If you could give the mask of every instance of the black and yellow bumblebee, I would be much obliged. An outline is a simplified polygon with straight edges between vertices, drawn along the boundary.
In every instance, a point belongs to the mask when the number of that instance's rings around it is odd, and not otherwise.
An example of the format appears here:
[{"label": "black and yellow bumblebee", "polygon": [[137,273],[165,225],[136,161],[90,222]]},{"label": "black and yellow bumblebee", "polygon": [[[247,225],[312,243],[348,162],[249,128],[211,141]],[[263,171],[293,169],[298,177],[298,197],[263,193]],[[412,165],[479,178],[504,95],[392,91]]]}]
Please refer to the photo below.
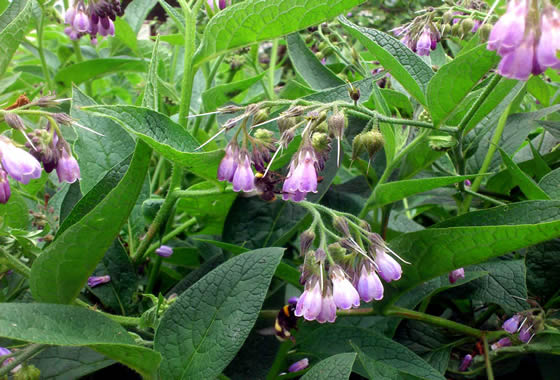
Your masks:
[{"label": "black and yellow bumblebee", "polygon": [[291,333],[291,330],[297,328],[297,323],[298,317],[294,314],[296,306],[296,303],[291,302],[281,308],[281,310],[279,311],[275,321],[274,328],[275,335],[279,341],[284,341],[288,339],[294,341],[294,338]]}]

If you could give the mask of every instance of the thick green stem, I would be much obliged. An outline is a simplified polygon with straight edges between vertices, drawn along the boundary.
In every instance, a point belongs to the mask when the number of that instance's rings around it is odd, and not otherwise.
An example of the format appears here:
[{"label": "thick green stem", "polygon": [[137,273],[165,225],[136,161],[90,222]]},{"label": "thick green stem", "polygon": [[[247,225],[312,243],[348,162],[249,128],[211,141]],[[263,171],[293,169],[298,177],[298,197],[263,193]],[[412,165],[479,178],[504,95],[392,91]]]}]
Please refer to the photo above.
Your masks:
[{"label": "thick green stem", "polygon": [[[420,134],[403,149],[397,154],[391,164],[387,166],[383,174],[379,180],[376,186],[386,182],[392,173],[400,164],[401,160],[405,158],[408,153],[422,141],[427,136],[430,131],[428,130],[423,130]],[[374,199],[375,189],[374,189],[363,207],[358,217],[364,219],[369,211],[369,207],[374,203]]]},{"label": "thick green stem", "polygon": [[0,257],[2,256],[6,259],[7,263],[6,263],[9,267],[17,272],[23,276],[27,278],[30,278],[31,273],[31,269],[18,259],[3,249],[0,249]]},{"label": "thick green stem", "polygon": [[391,306],[386,310],[385,315],[390,316],[397,316],[421,321],[446,328],[452,330],[460,332],[467,335],[479,338],[484,336],[484,332],[475,328],[452,321],[439,317],[395,306]]},{"label": "thick green stem", "polygon": [[3,365],[0,369],[0,378],[9,374],[11,370],[37,354],[44,349],[49,346],[42,344],[31,344],[24,349],[17,353],[11,362],[6,365]]},{"label": "thick green stem", "polygon": [[38,23],[37,33],[38,43],[38,51],[41,63],[43,74],[48,85],[48,89],[51,91],[55,91],[56,89],[55,85],[49,71],[45,57],[44,53],[43,38],[44,32],[45,18],[45,10],[41,5],[41,16]]},{"label": "thick green stem", "polygon": [[281,371],[286,365],[286,356],[288,352],[293,345],[293,343],[289,340],[288,340],[281,343],[280,345],[274,361],[267,375],[266,380],[273,380],[278,378],[278,375]]},{"label": "thick green stem", "polygon": [[492,366],[489,354],[489,348],[488,339],[486,335],[482,336],[484,347],[484,353],[486,369],[487,377],[488,380],[494,380],[494,378]]},{"label": "thick green stem", "polygon": [[[493,136],[487,153],[485,157],[482,165],[478,173],[479,175],[475,178],[471,187],[471,192],[477,192],[481,184],[483,178],[482,174],[486,173],[492,161],[493,156],[497,148],[504,130],[511,106],[511,104],[506,107],[504,113],[500,117],[499,121]],[[465,199],[460,210],[460,214],[468,212],[472,201],[472,195],[468,194]]]},{"label": "thick green stem", "polygon": [[[138,326],[140,323],[140,317],[131,317],[111,314],[99,310],[95,310],[95,312],[99,313],[112,320],[124,326]],[[75,299],[74,302],[76,305],[81,306],[87,308],[91,310],[92,306],[85,302],[80,299]]]},{"label": "thick green stem", "polygon": [[486,99],[494,89],[501,79],[502,77],[495,73],[493,77],[490,81],[481,94],[460,122],[458,127],[464,134],[469,131],[463,131],[472,118]]},{"label": "thick green stem", "polygon": [[273,100],[275,97],[274,85],[276,64],[278,59],[278,55],[279,39],[274,39],[273,44],[271,48],[270,60],[268,72],[268,94],[270,99]]},{"label": "thick green stem", "polygon": [[161,267],[162,261],[162,257],[158,255],[156,255],[155,259],[150,271],[148,282],[146,288],[146,293],[152,293],[155,283]]}]

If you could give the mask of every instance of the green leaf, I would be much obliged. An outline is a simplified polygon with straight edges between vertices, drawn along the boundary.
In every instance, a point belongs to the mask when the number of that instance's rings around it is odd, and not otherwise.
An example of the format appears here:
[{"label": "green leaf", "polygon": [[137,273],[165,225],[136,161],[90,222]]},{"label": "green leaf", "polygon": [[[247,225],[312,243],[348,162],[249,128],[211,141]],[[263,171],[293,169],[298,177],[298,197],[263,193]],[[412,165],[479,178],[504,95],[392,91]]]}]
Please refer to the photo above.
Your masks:
[{"label": "green leaf", "polygon": [[130,164],[131,155],[130,155],[112,168],[85,196],[81,197],[81,192],[78,197],[75,191],[78,187],[72,184],[68,193],[62,205],[61,214],[62,223],[57,231],[56,238],[60,237],[68,228],[77,223],[86,215],[92,211],[119,183],[128,169]]},{"label": "green leaf", "polygon": [[184,39],[183,37],[185,29],[185,23],[184,16],[175,8],[170,5],[164,0],[157,0],[161,6],[165,11],[172,19],[179,30],[179,34],[181,41],[180,45],[184,45]]},{"label": "green leaf", "polygon": [[100,260],[113,242],[133,207],[144,182],[150,159],[150,147],[139,141],[127,172],[115,188],[110,191],[105,198],[78,222],[65,230],[53,243],[48,246],[32,265],[30,287],[34,298],[39,301],[54,303],[70,303],[75,299]]},{"label": "green leaf", "polygon": [[107,283],[90,289],[91,292],[107,307],[120,314],[126,315],[130,312],[136,291],[137,291],[138,281],[135,270],[127,253],[118,239],[115,240],[104,256],[102,260],[98,265],[93,274],[95,276],[110,275],[111,281]]},{"label": "green leaf", "polygon": [[108,358],[87,347],[75,347],[53,346],[45,349],[28,362],[37,367],[41,372],[41,379],[50,380],[64,380],[81,378],[91,373],[109,366],[116,362]]},{"label": "green leaf", "polygon": [[0,208],[0,227],[7,227],[19,229],[27,229],[30,221],[29,214],[29,208],[26,203],[25,200],[18,191],[14,191],[12,186],[12,192],[8,202]]},{"label": "green leaf", "polygon": [[315,25],[332,18],[346,11],[363,2],[363,0],[332,0],[328,2],[321,0],[252,0],[234,4],[217,13],[210,21],[205,28],[200,46],[194,57],[194,66],[226,52],[253,43],[276,38]]},{"label": "green leaf", "polygon": [[159,87],[157,69],[158,71],[158,56],[159,38],[159,34],[154,44],[152,52],[152,57],[150,61],[144,94],[142,100],[142,106],[150,109],[158,112],[159,103],[158,88]]},{"label": "green leaf", "polygon": [[423,105],[427,104],[425,93],[429,82],[434,75],[432,70],[418,55],[413,52],[401,42],[395,38],[387,34],[377,30],[358,26],[352,23],[345,18],[341,16],[339,20],[347,31],[361,42],[376,58],[385,69],[389,70],[391,74],[407,91],[411,95]]},{"label": "green leaf", "polygon": [[493,303],[502,307],[506,313],[510,314],[528,309],[530,305],[525,301],[527,298],[527,288],[525,279],[526,275],[526,269],[524,260],[498,260],[469,267],[470,269],[479,270],[488,272],[488,275],[471,282],[466,286],[473,290],[469,297],[474,300],[479,300],[486,304]]},{"label": "green leaf", "polygon": [[363,353],[363,352],[357,345],[351,344],[354,350],[358,355],[359,362],[364,369],[366,374],[368,378],[373,380],[377,379],[392,380],[400,380],[402,374],[396,369],[382,362],[375,360]]},{"label": "green leaf", "polygon": [[134,31],[136,35],[139,31],[150,10],[154,7],[158,0],[136,0],[130,3],[126,6],[124,18],[131,27],[133,31]]},{"label": "green leaf", "polygon": [[301,380],[322,380],[326,379],[333,380],[348,380],[351,373],[354,362],[356,358],[357,353],[343,353],[335,355],[323,360],[312,367],[305,375],[301,377]]},{"label": "green leaf", "polygon": [[134,149],[134,141],[126,131],[121,128],[113,121],[84,111],[79,107],[96,105],[93,99],[84,94],[77,86],[72,87],[72,103],[70,114],[78,123],[91,129],[103,135],[103,137],[78,127],[74,129],[78,137],[73,146],[80,167],[81,177],[79,185],[84,194],[88,193],[112,168],[131,155]]},{"label": "green leaf", "polygon": [[28,0],[13,0],[8,8],[0,16],[0,45],[2,48],[2,54],[0,54],[0,77],[4,74],[14,54],[25,35],[32,12],[32,6],[33,2]]},{"label": "green leaf", "polygon": [[375,188],[374,195],[375,204],[381,206],[401,200],[412,195],[424,192],[441,187],[446,186],[466,180],[475,177],[474,175],[468,175],[466,176],[457,176],[435,177],[416,179],[397,181],[386,183],[379,185]]},{"label": "green leaf", "polygon": [[[329,325],[317,329],[305,337],[301,343],[301,350],[305,352],[312,352],[322,358],[343,352],[353,352],[352,344],[358,347],[367,357],[393,368],[405,374],[419,377],[425,379],[443,380],[444,378],[439,372],[418,356],[407,348],[391,339],[367,329],[334,325]],[[359,373],[364,373],[358,370]]]},{"label": "green leaf", "polygon": [[160,354],[150,349],[135,345],[134,339],[119,324],[96,312],[81,307],[65,305],[2,303],[0,307],[0,336],[7,338],[40,344],[67,346],[86,346],[110,358],[118,361],[134,369],[147,378],[153,378],[161,359]]},{"label": "green leaf", "polygon": [[542,177],[541,181],[539,182],[539,186],[550,198],[560,200],[560,168],[557,168],[549,173]]},{"label": "green leaf", "polygon": [[138,50],[136,32],[132,29],[131,25],[119,17],[115,19],[114,23],[115,31],[115,37],[119,39],[125,45],[129,48],[137,55]]},{"label": "green leaf", "polygon": [[69,86],[73,83],[77,85],[91,79],[95,79],[103,76],[118,72],[136,72],[145,73],[147,69],[147,63],[144,59],[126,58],[101,58],[97,59],[92,59],[67,66],[58,71],[55,77],[55,80],[65,86]]},{"label": "green leaf", "polygon": [[529,200],[538,200],[540,199],[545,200],[551,198],[535,183],[533,179],[523,172],[519,167],[509,156],[509,155],[500,148],[500,154],[504,163],[516,181],[518,185]]},{"label": "green leaf", "polygon": [[215,86],[207,90],[202,93],[202,100],[205,107],[205,111],[208,112],[213,111],[231,101],[231,99],[235,97],[252,86],[255,83],[262,79],[265,74],[264,72],[256,76],[235,82],[227,83]]},{"label": "green leaf", "polygon": [[213,378],[219,375],[236,354],[247,337],[256,320],[274,271],[282,256],[283,248],[267,248],[250,252],[234,257],[211,272],[185,291],[164,314],[155,335],[154,348],[161,353],[164,359],[160,368],[160,376],[166,379]]},{"label": "green leaf", "polygon": [[543,106],[548,107],[550,104],[550,93],[548,85],[540,76],[532,76],[527,82],[527,88],[528,92],[534,96]]},{"label": "green leaf", "polygon": [[298,33],[293,33],[286,37],[288,53],[295,70],[309,85],[312,89],[321,90],[342,85],[344,85],[344,81],[338,77],[329,69],[318,60],[314,53],[310,51]]},{"label": "green leaf", "polygon": [[124,106],[95,106],[87,107],[88,111],[92,111],[101,116],[114,120],[126,130],[142,140],[163,156],[171,161],[175,162],[195,174],[212,180],[216,180],[218,165],[224,153],[220,150],[209,152],[194,152],[200,144],[183,128],[165,115],[146,108],[122,105]]},{"label": "green leaf", "polygon": [[527,253],[525,257],[525,261],[527,269],[527,286],[531,294],[537,295],[545,300],[550,299],[560,288],[560,276],[557,275],[560,273],[560,260],[558,260],[560,253],[560,239],[555,239],[536,245],[527,249]]},{"label": "green leaf", "polygon": [[480,263],[495,257],[560,236],[560,201],[529,201],[472,212],[440,223],[431,228],[420,231],[404,234],[391,241],[390,245],[392,249],[412,264],[403,266],[403,278],[396,283],[401,293],[430,279],[447,273],[457,268]]},{"label": "green leaf", "polygon": [[487,50],[486,45],[480,45],[443,66],[438,71],[430,81],[427,91],[428,107],[434,124],[437,128],[442,125],[458,110],[466,96],[469,94],[482,78],[500,59],[495,52]]}]

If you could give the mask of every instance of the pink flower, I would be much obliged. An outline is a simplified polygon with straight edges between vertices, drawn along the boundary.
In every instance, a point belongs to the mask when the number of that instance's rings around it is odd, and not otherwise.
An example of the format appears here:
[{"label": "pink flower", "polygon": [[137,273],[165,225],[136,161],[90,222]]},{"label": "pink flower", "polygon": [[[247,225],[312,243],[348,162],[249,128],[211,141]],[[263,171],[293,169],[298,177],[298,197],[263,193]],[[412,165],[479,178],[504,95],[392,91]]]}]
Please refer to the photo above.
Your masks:
[{"label": "pink flower", "polygon": [[527,0],[512,0],[508,5],[507,11],[498,21],[494,26],[489,36],[487,48],[490,50],[496,50],[501,55],[516,49],[521,43],[525,34],[527,10],[528,7]]},{"label": "pink flower", "polygon": [[221,181],[227,181],[231,182],[232,180],[238,164],[237,163],[238,148],[236,144],[231,141],[227,146],[225,150],[225,155],[221,161],[218,170],[218,174],[217,178]]},{"label": "pink flower", "polygon": [[63,147],[61,156],[58,160],[56,168],[59,181],[62,182],[72,183],[79,179],[81,175],[80,170],[78,163],[74,157]]},{"label": "pink flower", "polygon": [[402,273],[402,269],[400,265],[397,261],[387,254],[383,250],[378,248],[376,252],[375,262],[377,266],[379,274],[386,282],[390,282],[394,280],[400,280]]},{"label": "pink flower", "polygon": [[322,306],[322,294],[320,284],[318,280],[314,279],[310,279],[310,280],[306,282],[305,289],[302,295],[299,297],[294,314],[299,317],[303,316],[307,320],[311,321],[316,319],[321,312]]},{"label": "pink flower", "polygon": [[336,306],[333,295],[331,290],[329,288],[326,295],[322,299],[321,310],[319,314],[316,319],[319,323],[323,323],[327,322],[332,323],[336,320]]},{"label": "pink flower", "polygon": [[556,69],[560,69],[560,61],[557,56],[557,54],[560,49],[560,14],[554,6],[549,6],[543,12],[541,18],[541,37],[536,50],[537,60],[540,66],[545,67],[550,67]]},{"label": "pink flower", "polygon": [[361,265],[361,267],[357,285],[357,289],[360,296],[362,300],[366,302],[370,302],[374,299],[376,300],[380,300],[383,298],[384,290],[383,286],[379,278],[369,263],[365,262]]},{"label": "pink flower", "polygon": [[317,193],[317,174],[316,165],[318,162],[315,152],[312,147],[303,147],[297,155],[297,158],[292,159],[288,175],[283,185],[283,200],[291,199],[297,202],[303,200],[307,192]]},{"label": "pink flower", "polygon": [[240,191],[248,192],[255,189],[254,182],[254,174],[251,167],[251,163],[248,152],[242,148],[238,156],[237,167],[234,174],[232,181],[233,185],[233,190],[237,192]]},{"label": "pink flower", "polygon": [[449,273],[449,281],[452,285],[453,284],[459,279],[463,279],[465,276],[464,268],[460,268],[458,269],[453,271]]},{"label": "pink flower", "polygon": [[0,139],[0,157],[3,168],[12,178],[24,184],[28,184],[31,179],[35,179],[41,177],[41,165],[31,154],[15,146],[8,139]]},{"label": "pink flower", "polygon": [[336,306],[341,309],[349,309],[353,307],[358,307],[360,304],[360,297],[357,291],[347,277],[343,270],[339,266],[331,267],[331,275],[330,275],[333,287],[333,295]]}]

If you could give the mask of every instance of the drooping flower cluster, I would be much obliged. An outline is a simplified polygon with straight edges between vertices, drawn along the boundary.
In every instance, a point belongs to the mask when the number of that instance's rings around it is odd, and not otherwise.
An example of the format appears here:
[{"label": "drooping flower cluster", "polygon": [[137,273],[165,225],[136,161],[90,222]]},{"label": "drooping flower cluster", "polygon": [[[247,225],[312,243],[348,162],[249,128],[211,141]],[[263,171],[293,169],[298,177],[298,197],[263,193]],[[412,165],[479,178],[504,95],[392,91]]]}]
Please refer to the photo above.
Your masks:
[{"label": "drooping flower cluster", "polygon": [[[12,354],[12,351],[4,347],[0,347],[0,357],[10,355]],[[12,357],[11,358],[5,359],[0,365],[0,367],[7,366],[16,359]],[[10,372],[13,374],[17,372],[22,368],[21,365],[17,365],[17,366],[13,368]]]},{"label": "drooping flower cluster", "polygon": [[[381,279],[387,282],[399,280],[402,274],[402,269],[400,265],[392,256],[398,257],[386,244],[379,235],[371,232],[342,217],[337,217],[332,225],[345,236],[325,248],[311,249],[314,233],[308,230],[300,236],[301,248],[304,259],[300,281],[305,285],[303,293],[298,300],[295,311],[295,315],[310,321],[315,320],[322,323],[335,321],[337,309],[346,310],[359,307],[361,301],[368,302],[383,299],[384,288]],[[368,239],[365,247],[362,242],[362,237]],[[356,239],[350,231],[350,228],[356,232]]]},{"label": "drooping flower cluster", "polygon": [[65,28],[65,32],[72,40],[76,40],[89,33],[93,45],[97,43],[97,34],[104,37],[109,35],[114,36],[115,30],[113,21],[119,16],[123,16],[123,11],[119,0],[90,0],[87,4],[82,0],[78,0],[65,12],[65,23],[69,26]]},{"label": "drooping flower cluster", "polygon": [[[277,185],[281,182],[282,176],[270,170],[271,163],[284,148],[294,139],[296,130],[300,126],[305,125],[303,132],[300,146],[292,158],[282,186],[281,193],[283,199],[299,202],[305,199],[307,193],[316,193],[319,180],[318,174],[324,167],[330,152],[330,138],[328,134],[330,125],[337,124],[337,130],[331,132],[339,140],[343,137],[344,118],[328,125],[324,121],[327,116],[311,111],[301,122],[287,121],[302,114],[301,107],[294,107],[274,119],[262,121],[266,116],[258,117],[262,113],[256,108],[252,109],[248,109],[242,116],[231,119],[218,134],[231,127],[238,121],[242,121],[242,125],[225,149],[225,154],[218,168],[217,178],[222,181],[230,181],[233,185],[233,190],[247,192],[255,190],[266,200],[273,200]],[[246,129],[246,124],[248,116],[253,116],[253,125],[250,129],[278,120],[281,137],[278,141],[272,131],[257,128],[253,138]],[[243,145],[240,147],[236,137],[243,130]],[[251,145],[251,152],[247,146],[249,141]],[[340,119],[341,115],[332,116]],[[253,173],[253,166],[257,173]]]},{"label": "drooping flower cluster", "polygon": [[535,324],[530,321],[534,320],[532,315],[525,316],[522,314],[516,314],[509,318],[503,323],[502,328],[509,333],[512,334],[518,333],[518,337],[521,342],[525,343],[529,343],[535,334],[534,329]]},{"label": "drooping flower cluster", "polygon": [[429,56],[430,52],[436,49],[438,43],[441,39],[441,35],[434,24],[431,22],[420,22],[416,23],[414,22],[408,25],[392,30],[397,37],[401,37],[401,42],[410,48],[414,52],[421,56]]},{"label": "drooping flower cluster", "polygon": [[521,80],[527,80],[531,74],[538,75],[544,72],[547,68],[560,69],[560,59],[556,56],[560,46],[560,11],[550,4],[545,5],[542,10],[538,10],[538,3],[527,0],[511,0],[505,13],[494,26],[489,36],[487,48],[496,52],[502,57],[498,69],[499,74],[505,77]]}]

